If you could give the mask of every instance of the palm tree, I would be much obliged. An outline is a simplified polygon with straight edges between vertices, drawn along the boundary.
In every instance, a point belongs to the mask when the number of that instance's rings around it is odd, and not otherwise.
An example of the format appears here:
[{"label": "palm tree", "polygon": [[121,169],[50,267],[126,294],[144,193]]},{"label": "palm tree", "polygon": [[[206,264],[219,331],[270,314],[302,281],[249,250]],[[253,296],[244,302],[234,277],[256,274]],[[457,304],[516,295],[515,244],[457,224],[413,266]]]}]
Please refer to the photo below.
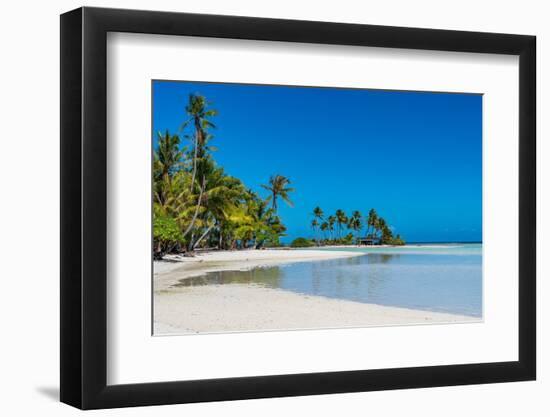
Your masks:
[{"label": "palm tree", "polygon": [[201,183],[198,196],[193,215],[189,224],[182,234],[182,237],[185,238],[189,232],[193,231],[191,238],[191,244],[193,241],[193,237],[194,233],[193,228],[201,209],[203,195],[206,188],[206,178],[203,174],[203,179]]},{"label": "palm tree", "polygon": [[326,238],[326,231],[328,230],[329,226],[327,222],[323,222],[320,226],[320,228],[323,233],[323,236],[325,240]]},{"label": "palm tree", "polygon": [[271,192],[271,194],[266,201],[272,201],[272,208],[275,213],[277,212],[277,199],[280,197],[284,201],[290,206],[292,207],[293,205],[292,201],[290,200],[289,193],[293,192],[294,188],[288,186],[291,182],[287,177],[280,175],[275,175],[270,177],[268,185],[261,185],[261,187]]},{"label": "palm tree", "polygon": [[164,135],[160,132],[157,132],[158,140],[158,144],[157,149],[154,153],[155,159],[160,165],[163,175],[172,175],[180,164],[180,161],[183,156],[183,153],[180,148],[180,139],[178,135],[171,135],[167,129]]},{"label": "palm tree", "polygon": [[377,227],[379,232],[383,233],[387,226],[385,219],[381,217],[378,218]]},{"label": "palm tree", "polygon": [[381,218],[377,217],[374,222],[373,228],[373,232],[372,233],[374,237],[374,238],[378,238],[378,233],[380,229],[380,219]]},{"label": "palm tree", "polygon": [[362,216],[360,212],[356,210],[352,214],[351,218],[349,220],[348,227],[356,232],[356,239],[358,238],[358,234],[362,227]]},{"label": "palm tree", "polygon": [[212,137],[205,132],[209,128],[215,128],[215,126],[210,119],[219,113],[213,109],[208,109],[209,104],[203,96],[196,94],[190,94],[189,96],[188,103],[185,108],[188,119],[183,122],[180,129],[182,130],[190,123],[192,123],[194,127],[194,132],[192,139],[194,143],[193,150],[193,164],[192,183],[194,185],[197,171],[197,161],[205,157],[206,151],[206,142]]},{"label": "palm tree", "polygon": [[223,169],[212,165],[207,173],[208,186],[203,195],[202,202],[204,213],[201,218],[200,224],[207,227],[202,234],[195,242],[191,242],[190,247],[194,249],[199,243],[209,235],[214,228],[219,227],[226,222],[230,212],[234,211],[246,192],[245,188],[239,180],[225,174]]},{"label": "palm tree", "polygon": [[[318,206],[313,209],[313,213],[315,221],[316,221],[316,225],[319,226],[320,222],[323,220],[324,214],[323,210]],[[320,244],[319,239],[317,235],[316,236],[316,240],[318,245]]]},{"label": "palm tree", "polygon": [[[216,150],[210,144],[212,137],[210,130],[215,127],[212,120],[217,113],[202,95],[192,93],[185,104],[185,117],[180,129],[181,135],[172,135],[168,130],[164,133],[158,132],[158,139],[155,144],[153,166],[153,231],[155,256],[161,256],[165,253],[183,250],[191,251],[198,247],[216,245],[220,248],[271,245],[280,245],[280,237],[285,235],[286,228],[275,212],[281,199],[292,207],[290,180],[282,175],[272,175],[268,185],[262,186],[271,192],[267,200],[248,190],[239,179],[229,176],[215,163],[212,152]],[[318,236],[323,213],[320,208],[316,208],[312,225]],[[184,148],[180,143],[180,137],[190,141],[190,145]]]},{"label": "palm tree", "polygon": [[154,153],[153,171],[155,190],[154,190],[157,201],[162,204],[166,201],[166,192],[165,188],[169,188],[169,184],[173,175],[181,166],[181,160],[183,156],[183,152],[180,148],[180,139],[178,135],[171,135],[167,129],[164,135],[158,132],[158,146]]},{"label": "palm tree", "polygon": [[[207,162],[206,153],[206,143],[211,137],[206,130],[215,127],[210,118],[217,115],[217,111],[213,109],[208,109],[209,104],[203,96],[195,94],[190,94],[185,110],[189,118],[182,123],[180,130],[183,130],[190,123],[194,125],[193,143],[193,155],[192,159],[193,163],[192,176],[190,185],[192,193],[195,188],[195,181],[198,171],[200,180],[198,196],[193,216],[189,225],[183,233],[183,237],[192,231],[198,216],[201,209],[202,200],[206,187],[207,182],[205,170],[208,169],[202,164],[199,168],[199,161],[203,161]],[[194,239],[192,232],[190,245]]]},{"label": "palm tree", "polygon": [[330,215],[327,220],[328,224],[328,229],[332,240],[333,237],[334,225],[336,221],[336,217],[334,215]]},{"label": "palm tree", "polygon": [[371,208],[369,211],[367,221],[366,220],[367,227],[367,231],[366,233],[368,238],[370,233],[374,233],[375,231],[375,227],[377,223],[378,216],[375,209]]},{"label": "palm tree", "polygon": [[324,214],[323,210],[318,206],[316,207],[315,207],[313,211],[313,215],[319,220],[323,220]]},{"label": "palm tree", "polygon": [[319,224],[317,220],[318,219],[313,219],[311,223],[311,226],[314,232],[314,237],[318,245],[319,242],[318,241],[317,231]]},{"label": "palm tree", "polygon": [[154,171],[154,191],[153,212],[154,219],[153,226],[155,239],[155,257],[162,257],[163,253],[169,252],[178,247],[183,243],[183,238],[182,231],[191,215],[189,203],[192,203],[193,197],[189,191],[190,174],[184,170],[178,170],[173,173],[162,176],[162,165],[157,156],[155,156]]},{"label": "palm tree", "polygon": [[390,228],[386,224],[382,230],[381,243],[384,244],[391,244],[393,240],[393,233]]},{"label": "palm tree", "polygon": [[247,211],[253,220],[253,232],[254,248],[257,248],[263,245],[265,241],[275,236],[274,227],[272,227],[276,222],[273,215],[273,210],[267,207],[269,203],[262,199],[252,190],[247,190],[245,201],[247,207]]},{"label": "palm tree", "polygon": [[339,209],[337,209],[335,214],[336,218],[336,222],[338,227],[338,235],[339,239],[341,237],[342,225],[347,224],[348,220],[347,216],[346,215],[343,210]]}]

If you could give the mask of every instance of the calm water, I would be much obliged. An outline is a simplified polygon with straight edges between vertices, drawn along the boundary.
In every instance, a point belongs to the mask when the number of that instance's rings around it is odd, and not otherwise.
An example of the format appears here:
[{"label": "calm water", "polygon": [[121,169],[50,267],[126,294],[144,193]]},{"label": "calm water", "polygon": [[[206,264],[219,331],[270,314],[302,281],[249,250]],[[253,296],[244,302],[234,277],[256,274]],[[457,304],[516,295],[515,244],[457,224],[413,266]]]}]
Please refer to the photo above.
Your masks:
[{"label": "calm water", "polygon": [[249,283],[311,295],[315,295],[361,302],[467,315],[481,317],[482,313],[482,260],[480,244],[435,244],[433,245],[413,245],[397,248],[343,248],[337,250],[364,252],[364,256],[341,259],[298,263],[272,267],[258,268],[248,271],[231,271],[213,272],[202,276],[180,281],[180,286],[195,285]]}]

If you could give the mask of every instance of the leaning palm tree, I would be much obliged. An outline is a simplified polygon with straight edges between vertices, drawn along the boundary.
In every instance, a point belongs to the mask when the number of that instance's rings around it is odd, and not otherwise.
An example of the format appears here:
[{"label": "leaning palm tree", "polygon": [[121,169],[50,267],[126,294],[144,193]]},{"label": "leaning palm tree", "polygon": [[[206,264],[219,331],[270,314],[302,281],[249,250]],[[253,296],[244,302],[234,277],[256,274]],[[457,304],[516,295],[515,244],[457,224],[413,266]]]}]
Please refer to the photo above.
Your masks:
[{"label": "leaning palm tree", "polygon": [[208,175],[207,188],[203,195],[202,204],[204,211],[202,222],[205,226],[204,230],[198,239],[192,243],[190,247],[194,249],[203,240],[217,227],[219,228],[226,222],[230,212],[233,212],[241,200],[246,195],[246,190],[241,181],[236,178],[226,175],[223,169],[218,167],[212,166]]},{"label": "leaning palm tree", "polygon": [[293,205],[292,201],[290,200],[289,193],[293,192],[294,188],[288,186],[291,182],[287,177],[280,175],[274,175],[270,177],[268,185],[261,185],[261,187],[267,190],[271,193],[267,200],[267,201],[271,201],[273,210],[276,214],[278,205],[277,204],[277,200],[279,197],[284,201],[290,206],[292,207]]}]

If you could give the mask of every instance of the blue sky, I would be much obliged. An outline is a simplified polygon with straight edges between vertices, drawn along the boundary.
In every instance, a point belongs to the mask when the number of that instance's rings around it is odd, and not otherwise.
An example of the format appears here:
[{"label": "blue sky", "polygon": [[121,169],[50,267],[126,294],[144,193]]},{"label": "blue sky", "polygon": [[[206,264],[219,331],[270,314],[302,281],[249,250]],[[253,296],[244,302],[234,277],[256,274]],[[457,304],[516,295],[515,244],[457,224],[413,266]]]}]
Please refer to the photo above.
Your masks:
[{"label": "blue sky", "polygon": [[289,177],[296,190],[292,197],[294,208],[281,203],[279,213],[288,229],[287,241],[298,236],[313,236],[310,227],[312,209],[319,204],[327,215],[340,208],[347,212],[358,209],[365,215],[372,206],[399,233],[408,241],[481,241],[482,219],[482,95],[324,88],[183,82],[153,81],[153,132],[169,130],[175,134],[185,117],[185,107],[189,93],[197,93],[206,97],[218,111],[212,144],[219,149],[214,155],[216,161],[231,175],[239,178],[249,187],[265,195],[259,184],[266,184],[271,174],[280,174]]}]

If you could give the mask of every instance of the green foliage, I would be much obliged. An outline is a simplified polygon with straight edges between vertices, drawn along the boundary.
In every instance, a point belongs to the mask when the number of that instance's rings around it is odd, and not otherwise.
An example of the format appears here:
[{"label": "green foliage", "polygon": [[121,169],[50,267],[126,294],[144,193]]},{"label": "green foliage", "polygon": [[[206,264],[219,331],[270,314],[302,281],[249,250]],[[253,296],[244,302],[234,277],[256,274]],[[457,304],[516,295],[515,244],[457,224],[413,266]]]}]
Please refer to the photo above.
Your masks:
[{"label": "green foliage", "polygon": [[163,253],[169,250],[171,246],[175,245],[182,242],[182,236],[181,231],[175,219],[169,216],[155,215],[153,223],[153,234],[154,242],[156,242],[156,252],[160,252]]},{"label": "green foliage", "polygon": [[271,201],[273,211],[277,213],[277,201],[279,197],[284,201],[291,207],[293,207],[293,203],[290,199],[289,194],[295,189],[287,186],[292,182],[286,177],[281,175],[275,175],[270,177],[268,185],[261,185],[262,187],[270,192],[270,194],[267,199],[267,201]]},{"label": "green foliage", "polygon": [[291,242],[290,246],[294,248],[300,248],[311,247],[315,245],[315,243],[309,239],[304,238],[302,237],[298,237]]},{"label": "green foliage", "polygon": [[[168,132],[159,132],[153,160],[153,209],[154,215],[153,228],[155,256],[160,257],[165,253],[173,251],[192,250],[203,247],[215,247],[222,249],[274,247],[281,246],[281,239],[286,233],[286,228],[276,211],[281,200],[293,207],[291,195],[294,191],[289,178],[282,175],[272,175],[262,187],[269,194],[264,198],[246,187],[241,180],[226,174],[223,168],[216,164],[212,153],[217,149],[210,144],[213,139],[214,119],[218,113],[206,98],[198,94],[191,94],[184,108],[183,122],[177,135]],[[329,216],[318,206],[313,209],[311,224],[315,239],[297,238],[291,243],[291,247],[310,247],[316,245],[351,245],[361,236],[366,236],[381,244],[400,245],[406,244],[399,234],[394,237],[391,228],[372,208],[364,218],[359,211],[354,211],[348,216],[341,208]],[[179,135],[187,140],[188,146],[183,146]]]},{"label": "green foliage", "polygon": [[318,206],[314,208],[313,213],[314,216],[316,220],[322,221],[324,217],[324,213],[322,209]]},{"label": "green foliage", "polygon": [[401,246],[406,244],[406,242],[402,239],[400,235],[399,234],[394,238],[392,239],[391,244],[397,246]]},{"label": "green foliage", "polygon": [[342,244],[346,245],[350,245],[353,244],[354,240],[353,234],[351,233],[349,233],[341,239]]},{"label": "green foliage", "polygon": [[[363,236],[373,240],[375,244],[398,245],[404,245],[405,241],[398,234],[395,238],[391,228],[387,223],[385,219],[378,215],[375,209],[370,209],[367,216],[363,218],[361,211],[354,210],[349,217],[341,208],[335,211],[334,215],[330,215],[325,219],[323,210],[319,207],[315,207],[313,211],[314,218],[311,223],[312,229],[316,232],[320,231],[322,235],[321,239],[316,237],[315,242],[319,245],[350,245],[359,241],[361,231],[365,224],[366,230]],[[347,235],[341,236],[345,225],[350,232]],[[320,224],[318,220],[324,220]],[[336,233],[332,233],[336,229]]]},{"label": "green foliage", "polygon": [[153,205],[154,217],[153,226],[155,257],[161,257],[165,252],[186,250],[190,251],[202,247],[216,247],[222,249],[272,247],[280,245],[280,238],[285,235],[286,228],[277,214],[277,200],[281,199],[291,206],[290,193],[295,190],[289,186],[291,180],[281,175],[275,175],[270,178],[268,186],[263,186],[271,192],[265,199],[245,187],[241,180],[226,174],[222,168],[216,164],[212,154],[216,149],[210,144],[214,137],[211,131],[216,127],[213,121],[217,113],[205,97],[198,94],[191,94],[185,107],[184,120],[178,133],[188,140],[189,147],[182,146],[179,135],[174,135],[167,131],[159,134],[153,162]]}]

